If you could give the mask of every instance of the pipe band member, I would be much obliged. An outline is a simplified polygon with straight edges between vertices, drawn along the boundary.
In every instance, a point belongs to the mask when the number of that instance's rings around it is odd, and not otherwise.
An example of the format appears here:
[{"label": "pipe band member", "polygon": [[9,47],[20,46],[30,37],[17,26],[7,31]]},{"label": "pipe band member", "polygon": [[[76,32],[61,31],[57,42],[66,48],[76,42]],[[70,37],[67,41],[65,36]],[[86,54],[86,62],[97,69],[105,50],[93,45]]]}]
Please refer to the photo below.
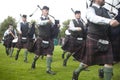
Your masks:
[{"label": "pipe band member", "polygon": [[12,56],[12,55],[15,45],[13,42],[14,39],[17,38],[17,34],[15,28],[14,30],[12,23],[11,25],[10,23],[8,28],[5,32],[3,38],[4,44],[3,44],[5,47],[7,56],[8,55],[10,55],[11,58]]},{"label": "pipe band member", "polygon": [[[18,50],[17,51],[15,58],[15,60],[18,60],[19,53],[22,48],[25,50],[24,53],[24,62],[27,62],[28,48],[29,46],[30,48],[30,44],[34,42],[33,41],[35,37],[35,30],[36,29],[32,28],[31,27],[27,21],[27,15],[23,15],[22,18],[22,22],[18,23],[17,28],[18,33],[19,33],[17,45]],[[32,39],[33,39],[33,40],[32,41]]]},{"label": "pipe band member", "polygon": [[47,56],[46,61],[46,67],[47,65],[46,73],[50,74],[55,75],[55,74],[56,73],[51,70],[52,58],[54,47],[53,41],[52,30],[54,28],[53,24],[54,25],[50,18],[48,17],[49,11],[49,7],[45,6],[43,6],[42,10],[42,14],[39,20],[38,26],[39,32],[39,36],[38,36],[36,41],[35,44],[35,52],[34,50],[35,56],[31,67],[34,69],[36,67],[35,64],[36,66],[36,61],[37,61],[39,57],[44,55]]},{"label": "pipe band member", "polygon": [[71,55],[72,55],[77,59],[78,54],[80,57],[80,54],[75,53],[77,54],[73,54],[74,53],[78,51],[81,51],[82,52],[84,48],[83,45],[84,47],[84,43],[86,34],[85,29],[85,25],[82,20],[81,17],[81,12],[77,10],[78,11],[75,11],[74,15],[75,13],[75,19],[72,19],[70,22],[69,27],[67,31],[69,33],[71,33],[69,35],[65,37],[65,41],[63,46],[62,47],[63,50],[69,52],[63,62],[63,66],[66,66],[67,62],[67,61]]},{"label": "pipe band member", "polygon": [[86,49],[84,54],[85,54],[84,58],[83,58],[82,62],[78,68],[73,72],[73,75],[72,80],[78,80],[79,75],[81,71],[83,71],[86,67],[94,65],[104,65],[104,80],[111,80],[112,76],[113,69],[112,65],[113,63],[113,59],[112,48],[109,37],[108,36],[109,33],[107,33],[109,28],[109,25],[113,27],[114,27],[120,24],[119,23],[117,20],[111,19],[110,18],[110,17],[107,11],[102,6],[104,5],[105,1],[106,0],[93,0],[93,5],[89,8],[88,9],[86,15],[88,22],[89,20],[88,24],[89,24],[88,28],[88,32],[86,40]]}]

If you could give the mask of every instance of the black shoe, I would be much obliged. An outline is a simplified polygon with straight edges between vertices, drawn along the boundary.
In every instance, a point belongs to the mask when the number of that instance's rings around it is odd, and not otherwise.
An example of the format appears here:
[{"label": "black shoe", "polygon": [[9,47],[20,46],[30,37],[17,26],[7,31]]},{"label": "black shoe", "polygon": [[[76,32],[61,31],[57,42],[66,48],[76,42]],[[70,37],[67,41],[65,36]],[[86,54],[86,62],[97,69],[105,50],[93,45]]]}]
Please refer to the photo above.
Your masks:
[{"label": "black shoe", "polygon": [[104,78],[104,73],[103,68],[101,68],[98,70],[99,76],[99,78]]},{"label": "black shoe", "polygon": [[66,58],[63,62],[63,66],[67,66],[67,61]]},{"label": "black shoe", "polygon": [[72,80],[78,80],[78,78],[79,74],[74,71],[73,73]]},{"label": "black shoe", "polygon": [[45,72],[52,75],[53,75],[57,74],[56,73],[50,70]]},{"label": "black shoe", "polygon": [[33,62],[31,68],[34,69],[35,69],[35,62]]},{"label": "black shoe", "polygon": [[17,53],[15,57],[15,60],[19,60],[18,59],[19,54]]}]

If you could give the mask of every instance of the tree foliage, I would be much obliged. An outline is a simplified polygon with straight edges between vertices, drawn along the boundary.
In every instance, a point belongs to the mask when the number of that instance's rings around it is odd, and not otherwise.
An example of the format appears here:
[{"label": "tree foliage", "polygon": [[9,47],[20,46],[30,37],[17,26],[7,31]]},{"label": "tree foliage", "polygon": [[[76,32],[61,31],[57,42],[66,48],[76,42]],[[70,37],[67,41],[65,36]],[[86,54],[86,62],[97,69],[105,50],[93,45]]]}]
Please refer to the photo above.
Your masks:
[{"label": "tree foliage", "polygon": [[61,29],[59,35],[59,39],[61,37],[65,37],[65,32],[67,28],[68,30],[70,20],[69,19],[65,21],[61,24],[63,25]]},{"label": "tree foliage", "polygon": [[12,24],[15,29],[16,27],[16,20],[10,16],[8,16],[0,25],[0,40],[1,40],[3,35],[5,31],[8,27],[9,24]]}]

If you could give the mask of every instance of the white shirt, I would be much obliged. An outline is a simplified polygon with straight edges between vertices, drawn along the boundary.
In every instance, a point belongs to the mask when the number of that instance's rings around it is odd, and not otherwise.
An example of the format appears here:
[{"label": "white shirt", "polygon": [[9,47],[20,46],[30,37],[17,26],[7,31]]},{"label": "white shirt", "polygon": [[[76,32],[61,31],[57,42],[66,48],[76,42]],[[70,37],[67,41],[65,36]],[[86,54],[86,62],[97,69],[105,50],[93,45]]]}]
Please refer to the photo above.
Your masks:
[{"label": "white shirt", "polygon": [[[10,29],[8,29],[4,32],[4,35],[3,40],[4,38],[4,37],[10,34]],[[16,29],[15,31],[14,29],[15,33],[14,36],[17,37]]]},{"label": "white shirt", "polygon": [[[96,24],[105,25],[109,24],[111,20],[112,19],[110,19],[96,15],[95,10],[91,7],[89,7],[86,14],[86,18],[91,22]],[[100,6],[96,4],[93,4],[93,6],[95,6],[99,8],[100,8]]]},{"label": "white shirt", "polygon": [[[69,26],[69,30],[73,31],[77,31],[79,28],[77,26],[76,28],[73,22],[73,20],[71,20]],[[78,23],[79,23],[77,19],[75,19]],[[82,23],[84,22],[80,19],[80,20]]]}]

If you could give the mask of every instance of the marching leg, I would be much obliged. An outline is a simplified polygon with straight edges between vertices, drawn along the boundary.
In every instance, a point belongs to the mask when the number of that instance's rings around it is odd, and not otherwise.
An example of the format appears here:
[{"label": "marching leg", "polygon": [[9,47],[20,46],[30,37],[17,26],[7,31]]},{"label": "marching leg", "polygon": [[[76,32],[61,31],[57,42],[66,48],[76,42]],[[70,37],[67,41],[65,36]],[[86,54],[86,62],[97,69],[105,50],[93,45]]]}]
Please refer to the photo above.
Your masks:
[{"label": "marching leg", "polygon": [[104,72],[103,68],[101,68],[98,70],[98,74],[99,78],[104,78]]},{"label": "marching leg", "polygon": [[113,71],[113,67],[111,66],[105,66],[104,69],[104,80],[111,80],[112,78]]},{"label": "marching leg", "polygon": [[73,72],[72,80],[78,80],[79,75],[81,71],[82,71],[86,68],[87,68],[82,62],[79,67]]},{"label": "marching leg", "polygon": [[27,62],[27,59],[28,51],[29,50],[25,49],[24,54],[24,62],[28,63]]},{"label": "marching leg", "polygon": [[34,69],[35,69],[36,65],[35,67],[36,63],[37,59],[38,61],[39,56],[35,56],[33,61],[32,64],[31,68]]},{"label": "marching leg", "polygon": [[63,51],[62,58],[63,60],[65,57],[64,58],[65,54],[67,51]]},{"label": "marching leg", "polygon": [[19,53],[21,49],[18,49],[15,57],[15,60],[18,60]]},{"label": "marching leg", "polygon": [[6,48],[6,53],[8,57],[9,54],[9,48]]},{"label": "marching leg", "polygon": [[10,56],[11,58],[14,50],[13,46],[10,51]]},{"label": "marching leg", "polygon": [[66,66],[67,64],[68,59],[69,59],[72,54],[69,52],[68,53],[66,56],[66,59],[64,59],[63,64],[63,66]]},{"label": "marching leg", "polygon": [[52,71],[51,70],[52,57],[51,55],[47,55],[46,63],[47,65],[47,71],[45,71],[49,74],[55,75],[56,73]]}]

